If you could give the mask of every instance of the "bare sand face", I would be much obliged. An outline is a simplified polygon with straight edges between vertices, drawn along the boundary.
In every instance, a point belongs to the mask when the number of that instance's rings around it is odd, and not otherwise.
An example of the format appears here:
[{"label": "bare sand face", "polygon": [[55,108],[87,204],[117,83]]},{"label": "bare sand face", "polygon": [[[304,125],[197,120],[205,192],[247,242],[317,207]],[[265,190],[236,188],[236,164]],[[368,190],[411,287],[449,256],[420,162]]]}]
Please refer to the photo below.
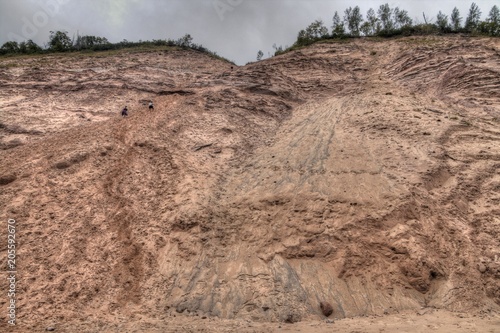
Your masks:
[{"label": "bare sand face", "polygon": [[[167,331],[318,332],[495,332],[499,331],[500,279],[500,190],[500,49],[499,40],[452,37],[429,37],[320,44],[239,68],[196,52],[182,51],[119,52],[115,54],[71,55],[0,59],[0,155],[1,219],[15,218],[18,224],[18,331],[40,331],[53,326],[59,331]],[[329,303],[333,311],[327,324],[319,303]],[[121,118],[119,112],[127,104],[130,117]],[[148,111],[148,100],[155,101],[155,111]],[[0,297],[0,307],[5,309],[7,298]],[[5,228],[1,228],[2,243],[7,239]],[[6,261],[6,250],[0,253],[1,262]]]}]

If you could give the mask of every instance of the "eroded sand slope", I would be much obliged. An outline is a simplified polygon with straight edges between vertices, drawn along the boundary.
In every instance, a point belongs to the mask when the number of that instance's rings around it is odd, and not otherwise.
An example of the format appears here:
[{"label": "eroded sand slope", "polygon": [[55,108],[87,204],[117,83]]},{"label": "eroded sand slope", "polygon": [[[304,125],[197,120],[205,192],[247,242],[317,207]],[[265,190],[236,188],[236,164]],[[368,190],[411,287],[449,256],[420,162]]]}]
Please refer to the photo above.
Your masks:
[{"label": "eroded sand slope", "polygon": [[[498,39],[426,37],[378,41],[362,40],[317,45],[240,68],[202,54],[185,51],[161,51],[94,56],[54,56],[0,59],[1,155],[0,177],[1,219],[16,218],[19,226],[19,322],[28,327],[44,327],[50,323],[105,322],[110,325],[129,317],[131,322],[154,321],[181,313],[240,320],[292,322],[321,319],[320,301],[333,305],[332,318],[388,314],[428,307],[485,314],[498,312],[500,303],[500,171],[500,45]],[[122,120],[117,113],[126,104],[132,116]],[[155,100],[155,112],[148,112],[145,101]],[[5,248],[5,231],[2,227],[0,244]]]}]

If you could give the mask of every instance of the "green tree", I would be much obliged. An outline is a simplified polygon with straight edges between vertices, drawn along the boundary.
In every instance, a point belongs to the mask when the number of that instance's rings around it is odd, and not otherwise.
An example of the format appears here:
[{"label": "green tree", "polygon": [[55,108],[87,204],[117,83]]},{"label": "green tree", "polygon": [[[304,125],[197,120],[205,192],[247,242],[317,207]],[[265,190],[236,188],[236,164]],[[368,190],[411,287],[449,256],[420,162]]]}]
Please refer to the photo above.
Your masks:
[{"label": "green tree", "polygon": [[393,12],[395,25],[396,28],[400,28],[410,26],[412,25],[412,20],[409,16],[407,11],[405,10],[400,10],[399,7],[396,7]]},{"label": "green tree", "polygon": [[29,54],[38,53],[42,52],[42,48],[30,39],[31,40],[21,42],[19,45],[20,51],[22,53]]},{"label": "green tree", "polygon": [[490,30],[490,34],[494,36],[500,36],[500,11],[499,9],[495,4],[490,11],[489,14],[488,21]]},{"label": "green tree", "polygon": [[379,20],[376,15],[375,11],[371,8],[367,11],[366,20],[365,24],[366,23],[369,23],[370,31],[370,33],[368,34],[372,35],[376,34],[380,29],[380,24]]},{"label": "green tree", "polygon": [[452,11],[450,19],[451,19],[451,24],[453,31],[457,32],[460,31],[462,18],[460,15],[459,11],[455,6],[454,9]]},{"label": "green tree", "polygon": [[479,25],[480,20],[481,12],[478,6],[474,3],[472,3],[467,17],[466,19],[464,28],[466,32],[470,32],[469,33],[477,31],[477,29]]},{"label": "green tree", "polygon": [[25,54],[29,53],[28,52],[27,48],[27,44],[26,41],[22,41],[24,42],[19,43],[19,52]]},{"label": "green tree", "polygon": [[437,25],[441,32],[447,32],[449,28],[448,17],[449,16],[445,15],[440,11],[439,12],[437,15],[436,25]]},{"label": "green tree", "polygon": [[341,37],[345,35],[345,27],[344,23],[340,18],[337,11],[335,11],[333,18],[332,35],[335,37]]},{"label": "green tree", "polygon": [[295,45],[301,46],[304,45],[308,45],[313,42],[308,38],[307,39],[306,31],[305,29],[301,29],[298,33],[297,39],[295,43]]},{"label": "green tree", "polygon": [[317,20],[312,23],[306,28],[306,34],[312,38],[316,39],[325,38],[328,36],[328,30],[324,25],[322,20]]},{"label": "green tree", "polygon": [[382,25],[382,30],[387,33],[393,31],[394,27],[394,22],[392,18],[393,13],[393,9],[390,8],[389,4],[385,4],[380,6],[377,12],[378,16],[379,19]]},{"label": "green tree", "polygon": [[190,34],[185,34],[182,38],[178,39],[177,44],[179,46],[184,48],[188,48],[192,45],[192,41],[193,39]]},{"label": "green tree", "polygon": [[371,34],[371,30],[370,23],[368,21],[364,21],[360,28],[361,33],[365,36],[370,36]]},{"label": "green tree", "polygon": [[357,6],[353,8],[351,7],[347,8],[344,13],[344,21],[346,24],[349,30],[351,35],[355,36],[359,36],[360,30],[360,26],[363,20],[363,18],[360,12],[360,10],[359,6]]},{"label": "green tree", "polygon": [[317,40],[328,37],[328,29],[324,25],[322,20],[316,20],[308,26],[305,30],[301,30],[298,35],[296,45],[307,45]]},{"label": "green tree", "polygon": [[261,50],[259,50],[257,54],[257,61],[263,60],[262,59],[264,55],[263,51]]},{"label": "green tree", "polygon": [[49,44],[49,51],[62,52],[70,50],[71,50],[72,46],[72,41],[67,34],[67,32],[59,31],[55,31],[57,32],[50,31]]},{"label": "green tree", "polygon": [[5,43],[4,43],[0,49],[1,50],[3,54],[10,53],[19,53],[20,51],[19,44],[15,41],[9,41]]},{"label": "green tree", "polygon": [[283,46],[277,46],[275,42],[272,46],[275,51],[274,56],[277,56],[284,53],[284,51]]},{"label": "green tree", "polygon": [[97,46],[105,45],[110,44],[107,38],[103,37],[93,36],[82,36],[78,35],[74,46],[77,49],[91,49]]}]

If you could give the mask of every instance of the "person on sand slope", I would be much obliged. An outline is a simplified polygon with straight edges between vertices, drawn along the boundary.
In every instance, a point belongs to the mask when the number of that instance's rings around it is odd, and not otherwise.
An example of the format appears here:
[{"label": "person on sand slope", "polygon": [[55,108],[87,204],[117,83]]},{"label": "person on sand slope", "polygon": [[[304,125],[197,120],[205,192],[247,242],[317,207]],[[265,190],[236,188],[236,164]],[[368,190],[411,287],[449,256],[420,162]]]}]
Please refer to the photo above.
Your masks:
[{"label": "person on sand slope", "polygon": [[154,106],[152,101],[150,101],[149,104],[149,109],[150,111],[154,111]]},{"label": "person on sand slope", "polygon": [[121,116],[124,117],[128,116],[128,110],[126,105],[121,112]]}]

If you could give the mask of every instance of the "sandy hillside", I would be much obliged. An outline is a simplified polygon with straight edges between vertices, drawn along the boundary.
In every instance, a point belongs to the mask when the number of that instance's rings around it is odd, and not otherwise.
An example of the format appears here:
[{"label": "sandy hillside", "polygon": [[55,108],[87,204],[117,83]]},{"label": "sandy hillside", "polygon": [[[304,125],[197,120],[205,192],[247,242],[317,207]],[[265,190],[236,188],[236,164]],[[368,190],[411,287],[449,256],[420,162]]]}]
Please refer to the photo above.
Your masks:
[{"label": "sandy hillside", "polygon": [[[17,288],[18,324],[13,331],[28,332],[54,327],[59,332],[293,332],[500,332],[500,40],[456,36],[354,41],[318,44],[240,68],[194,51],[168,50],[0,58],[0,220],[16,219],[18,227]],[[7,262],[6,227],[0,227],[0,262]],[[320,306],[321,302],[334,310],[326,322]],[[123,120],[118,113],[127,104],[131,115]],[[0,308],[7,308],[7,297],[0,296]],[[153,113],[146,108],[150,99],[156,103]],[[2,279],[0,290],[7,289],[7,279]]]}]

